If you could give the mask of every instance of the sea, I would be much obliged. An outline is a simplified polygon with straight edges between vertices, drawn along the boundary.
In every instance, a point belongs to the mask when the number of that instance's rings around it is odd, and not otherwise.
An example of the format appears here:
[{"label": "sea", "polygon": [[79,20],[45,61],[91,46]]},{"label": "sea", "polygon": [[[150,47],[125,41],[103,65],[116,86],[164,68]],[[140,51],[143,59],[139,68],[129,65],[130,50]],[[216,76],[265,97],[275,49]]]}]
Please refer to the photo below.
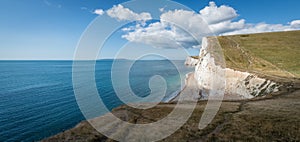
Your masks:
[{"label": "sea", "polygon": [[[82,113],[77,103],[78,99],[74,93],[72,74],[73,61],[0,61],[0,142],[13,141],[38,141],[69,129],[75,126],[80,122],[86,119]],[[184,66],[184,61],[154,60],[141,60],[135,61],[132,65],[128,74],[130,87],[134,94],[141,97],[145,97],[151,93],[149,82],[150,78],[156,75],[162,76],[166,83],[167,89],[162,101],[166,102],[172,99],[182,87],[182,81],[187,73],[192,72],[193,69]],[[99,60],[97,61],[83,61],[87,64],[93,64],[95,68],[95,82],[99,95],[109,110],[124,104],[117,96],[112,81],[112,67],[115,60]],[[120,60],[116,70],[120,70],[133,61]],[[83,69],[78,72],[85,72],[85,67],[83,63],[82,66],[76,66]],[[92,100],[85,99],[86,103],[92,102]],[[85,83],[83,82],[83,88]]]}]

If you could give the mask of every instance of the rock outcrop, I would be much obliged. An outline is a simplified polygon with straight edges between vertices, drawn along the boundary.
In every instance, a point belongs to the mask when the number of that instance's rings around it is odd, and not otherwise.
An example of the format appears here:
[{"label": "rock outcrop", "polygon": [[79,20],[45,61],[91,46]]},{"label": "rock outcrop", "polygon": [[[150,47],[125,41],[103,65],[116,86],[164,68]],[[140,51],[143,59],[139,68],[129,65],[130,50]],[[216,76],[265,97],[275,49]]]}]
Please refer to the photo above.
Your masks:
[{"label": "rock outcrop", "polygon": [[208,38],[203,38],[201,52],[200,50],[199,62],[196,66],[195,71],[195,77],[198,83],[199,89],[203,90],[202,97],[203,99],[207,99],[209,95],[217,95],[223,93],[225,94],[224,99],[246,99],[253,98],[258,96],[262,96],[278,91],[279,86],[276,82],[263,78],[259,77],[255,74],[243,71],[233,70],[235,69],[226,68],[226,64],[225,60],[221,51],[222,50],[219,44],[217,44],[217,39],[212,37]]},{"label": "rock outcrop", "polygon": [[190,56],[189,55],[186,59],[185,64],[187,66],[194,67],[199,63],[199,59],[194,58]]}]

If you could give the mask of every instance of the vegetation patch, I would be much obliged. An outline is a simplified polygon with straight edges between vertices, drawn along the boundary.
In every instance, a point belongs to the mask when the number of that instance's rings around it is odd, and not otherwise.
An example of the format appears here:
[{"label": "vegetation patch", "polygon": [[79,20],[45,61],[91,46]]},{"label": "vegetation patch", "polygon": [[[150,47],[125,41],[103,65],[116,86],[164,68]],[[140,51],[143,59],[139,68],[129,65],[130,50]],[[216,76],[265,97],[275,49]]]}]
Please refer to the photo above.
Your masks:
[{"label": "vegetation patch", "polygon": [[253,72],[259,72],[267,75],[284,77],[288,77],[299,78],[300,76],[300,31],[287,31],[289,32],[284,32],[262,33],[258,34],[242,35],[224,36],[218,37],[219,42],[223,50],[224,55],[226,62],[226,66],[230,68],[250,71]]}]

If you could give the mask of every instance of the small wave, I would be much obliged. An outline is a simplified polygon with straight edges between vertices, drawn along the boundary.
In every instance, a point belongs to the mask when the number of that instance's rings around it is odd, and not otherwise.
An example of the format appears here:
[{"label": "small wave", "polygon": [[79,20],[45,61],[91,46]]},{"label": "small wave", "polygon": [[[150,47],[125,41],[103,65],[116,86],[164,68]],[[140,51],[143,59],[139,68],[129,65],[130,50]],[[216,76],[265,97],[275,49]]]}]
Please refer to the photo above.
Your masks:
[{"label": "small wave", "polygon": [[8,89],[8,93],[18,92],[26,90],[36,89],[37,88],[41,88],[53,86],[58,86],[61,84],[59,83],[53,83],[51,84],[35,84],[29,85],[22,87],[16,88],[9,90]]}]

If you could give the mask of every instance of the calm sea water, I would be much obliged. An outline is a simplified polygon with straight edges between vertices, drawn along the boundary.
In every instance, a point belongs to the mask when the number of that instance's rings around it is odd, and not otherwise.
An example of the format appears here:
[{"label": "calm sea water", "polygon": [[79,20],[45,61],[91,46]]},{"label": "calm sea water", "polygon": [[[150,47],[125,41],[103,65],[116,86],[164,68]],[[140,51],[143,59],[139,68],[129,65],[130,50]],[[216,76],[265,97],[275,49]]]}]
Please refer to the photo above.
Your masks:
[{"label": "calm sea water", "polygon": [[[72,61],[0,61],[0,141],[36,141],[56,134],[63,131],[71,128],[81,121],[85,119],[80,110],[77,104],[73,89],[72,80]],[[170,61],[137,61],[132,67],[129,74],[129,80],[131,88],[135,94],[142,97],[149,95],[151,91],[148,84],[150,78],[154,75],[160,75],[166,80],[167,86],[167,92],[164,100],[168,100],[180,87],[180,74],[175,67]],[[100,95],[106,106],[111,109],[123,104],[116,95],[112,85],[111,74],[112,60],[102,60],[96,62],[95,69],[95,76],[97,88]],[[184,66],[184,61],[174,61],[183,72],[180,73],[183,75],[193,70]],[[122,70],[123,66],[118,66],[118,70]],[[124,65],[126,65],[127,60],[124,60]],[[81,71],[84,72],[84,64]]]}]

